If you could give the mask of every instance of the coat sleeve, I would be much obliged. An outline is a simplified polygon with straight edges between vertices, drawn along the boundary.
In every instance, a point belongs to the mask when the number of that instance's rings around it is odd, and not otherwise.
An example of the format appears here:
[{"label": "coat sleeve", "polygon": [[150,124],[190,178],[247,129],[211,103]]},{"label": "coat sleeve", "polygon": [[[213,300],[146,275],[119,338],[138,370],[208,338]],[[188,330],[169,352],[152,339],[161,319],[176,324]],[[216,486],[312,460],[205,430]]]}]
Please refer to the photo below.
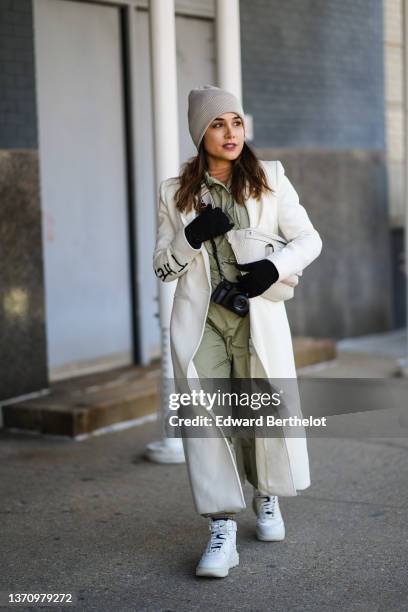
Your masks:
[{"label": "coat sleeve", "polygon": [[287,177],[282,163],[277,161],[277,189],[278,223],[279,230],[288,242],[283,248],[267,257],[277,268],[279,275],[278,280],[282,280],[301,271],[320,255],[322,247],[322,241],[319,234],[312,224],[305,209],[299,202],[298,194]]},{"label": "coat sleeve", "polygon": [[162,282],[170,282],[177,279],[187,271],[196,255],[200,252],[201,248],[196,249],[192,247],[186,239],[183,227],[176,231],[169,214],[166,196],[166,181],[161,181],[159,191],[159,201],[156,242],[153,257],[153,266],[155,274]]}]

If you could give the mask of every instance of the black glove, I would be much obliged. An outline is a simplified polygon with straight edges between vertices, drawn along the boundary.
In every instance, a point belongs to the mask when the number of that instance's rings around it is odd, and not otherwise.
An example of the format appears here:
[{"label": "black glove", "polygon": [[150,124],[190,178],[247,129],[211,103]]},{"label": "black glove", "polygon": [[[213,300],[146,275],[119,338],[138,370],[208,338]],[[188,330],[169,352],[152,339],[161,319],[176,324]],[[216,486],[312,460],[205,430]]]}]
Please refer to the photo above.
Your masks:
[{"label": "black glove", "polygon": [[195,217],[184,229],[186,238],[193,248],[200,248],[202,242],[214,237],[224,234],[231,229],[234,225],[223,211],[218,207],[213,208],[211,205],[207,205],[200,214]]},{"label": "black glove", "polygon": [[279,277],[279,273],[274,264],[268,259],[261,260],[246,264],[240,264],[236,263],[235,266],[240,270],[250,272],[246,275],[237,277],[237,287],[241,292],[246,293],[249,298],[255,297],[265,292],[271,285],[277,281]]}]

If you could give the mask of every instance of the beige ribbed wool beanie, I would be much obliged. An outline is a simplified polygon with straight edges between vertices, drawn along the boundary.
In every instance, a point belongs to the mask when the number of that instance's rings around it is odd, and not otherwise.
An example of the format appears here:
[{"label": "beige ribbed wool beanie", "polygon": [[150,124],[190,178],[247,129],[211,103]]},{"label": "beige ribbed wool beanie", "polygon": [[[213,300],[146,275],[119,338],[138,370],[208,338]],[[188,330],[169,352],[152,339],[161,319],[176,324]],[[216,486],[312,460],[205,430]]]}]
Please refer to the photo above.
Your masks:
[{"label": "beige ribbed wool beanie", "polygon": [[214,118],[219,115],[230,112],[236,112],[241,118],[245,129],[245,120],[243,108],[238,99],[235,95],[225,90],[210,85],[206,85],[191,90],[188,97],[188,119],[190,135],[198,151],[202,139],[209,125]]}]

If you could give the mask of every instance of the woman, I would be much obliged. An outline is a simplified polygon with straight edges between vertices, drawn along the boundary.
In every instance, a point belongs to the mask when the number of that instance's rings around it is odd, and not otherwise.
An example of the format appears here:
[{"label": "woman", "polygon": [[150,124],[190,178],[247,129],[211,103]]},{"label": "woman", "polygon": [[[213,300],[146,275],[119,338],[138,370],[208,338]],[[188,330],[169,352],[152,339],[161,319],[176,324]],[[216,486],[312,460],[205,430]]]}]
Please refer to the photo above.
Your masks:
[{"label": "woman", "polygon": [[[180,176],[161,182],[156,246],[154,254],[154,270],[158,278],[165,282],[177,280],[170,326],[170,343],[175,380],[202,381],[219,378],[297,379],[290,330],[280,288],[289,289],[285,281],[297,275],[320,254],[322,242],[279,161],[259,161],[245,141],[244,111],[237,98],[225,90],[207,85],[190,91],[188,115],[190,133],[199,154],[185,165]],[[197,511],[210,519],[210,539],[196,570],[198,576],[224,577],[239,561],[236,545],[236,514],[245,508],[242,485],[246,478],[254,487],[253,508],[256,515],[256,535],[263,541],[283,540],[285,529],[278,501],[278,495],[292,496],[311,485],[305,435],[295,438],[284,434],[279,437],[233,440],[233,444],[213,426],[214,434],[204,438],[184,437],[183,441],[192,492]],[[252,240],[252,230],[260,235],[279,234],[288,241],[284,247],[242,264],[237,263],[238,249],[261,244]],[[220,297],[219,287],[232,287],[239,300]],[[210,195],[210,205],[204,206],[204,194]],[[245,237],[239,247],[237,235]]]}]

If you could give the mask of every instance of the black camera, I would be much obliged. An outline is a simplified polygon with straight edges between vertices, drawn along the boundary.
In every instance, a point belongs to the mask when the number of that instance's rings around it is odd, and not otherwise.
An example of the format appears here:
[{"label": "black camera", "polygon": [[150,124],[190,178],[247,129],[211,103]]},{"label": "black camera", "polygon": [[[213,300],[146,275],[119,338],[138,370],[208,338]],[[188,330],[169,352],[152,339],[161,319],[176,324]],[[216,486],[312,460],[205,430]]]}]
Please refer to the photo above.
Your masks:
[{"label": "black camera", "polygon": [[236,314],[243,317],[249,312],[249,298],[237,289],[237,284],[229,281],[224,278],[217,286],[214,290],[211,296],[211,300],[216,303],[219,304],[232,311]]}]

